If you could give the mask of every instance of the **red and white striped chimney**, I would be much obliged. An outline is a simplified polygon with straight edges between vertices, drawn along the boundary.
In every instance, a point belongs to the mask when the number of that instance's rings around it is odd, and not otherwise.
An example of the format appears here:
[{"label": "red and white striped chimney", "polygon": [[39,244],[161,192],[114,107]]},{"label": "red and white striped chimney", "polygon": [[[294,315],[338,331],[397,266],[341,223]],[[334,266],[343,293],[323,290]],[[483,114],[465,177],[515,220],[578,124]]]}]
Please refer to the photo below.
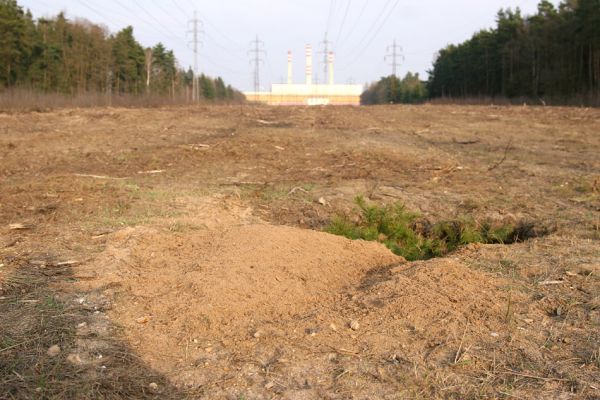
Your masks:
[{"label": "red and white striped chimney", "polygon": [[306,84],[308,85],[312,85],[312,75],[313,55],[313,51],[311,45],[306,45]]},{"label": "red and white striped chimney", "polygon": [[328,62],[329,80],[329,84],[332,85],[334,84],[334,54],[331,50],[328,54]]},{"label": "red and white striped chimney", "polygon": [[288,70],[287,83],[291,85],[292,83],[293,85],[293,61],[292,52],[290,51],[288,51]]}]

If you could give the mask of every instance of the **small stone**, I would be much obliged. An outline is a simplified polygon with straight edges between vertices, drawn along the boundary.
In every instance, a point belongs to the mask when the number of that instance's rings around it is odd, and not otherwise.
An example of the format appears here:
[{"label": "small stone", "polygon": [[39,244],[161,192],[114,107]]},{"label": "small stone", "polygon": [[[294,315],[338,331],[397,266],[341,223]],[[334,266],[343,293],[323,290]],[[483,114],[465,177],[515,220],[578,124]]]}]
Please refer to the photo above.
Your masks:
[{"label": "small stone", "polygon": [[141,318],[136,319],[136,322],[139,324],[145,324],[149,322],[149,317],[145,316],[143,317],[139,317]]},{"label": "small stone", "polygon": [[158,389],[158,384],[157,384],[154,382],[153,382],[149,384],[149,388],[154,391],[157,391]]},{"label": "small stone", "polygon": [[558,317],[562,316],[563,312],[562,308],[561,307],[557,307],[555,310],[555,315]]},{"label": "small stone", "polygon": [[319,329],[316,327],[313,327],[305,329],[305,332],[307,335],[314,336],[319,332]]},{"label": "small stone", "polygon": [[276,385],[272,382],[268,382],[265,386],[265,389],[269,390],[273,388]]},{"label": "small stone", "polygon": [[324,206],[326,206],[328,204],[327,200],[323,197],[321,197],[318,199],[318,203]]},{"label": "small stone", "polygon": [[54,357],[60,354],[61,350],[60,346],[56,345],[54,345],[50,347],[47,352],[47,355],[51,357]]},{"label": "small stone", "polygon": [[499,337],[499,334],[495,332],[491,332],[493,333],[490,333],[491,336],[496,338]]},{"label": "small stone", "polygon": [[331,325],[330,323],[330,329],[336,332],[337,332],[338,329],[336,325],[332,323]]},{"label": "small stone", "polygon": [[257,339],[261,337],[261,333],[260,331],[256,331],[253,335],[253,337]]},{"label": "small stone", "polygon": [[349,325],[352,330],[356,331],[360,329],[360,325],[358,321],[354,320],[352,321],[351,321]]},{"label": "small stone", "polygon": [[67,355],[67,361],[74,365],[79,365],[83,364],[83,362],[79,355],[74,353]]}]

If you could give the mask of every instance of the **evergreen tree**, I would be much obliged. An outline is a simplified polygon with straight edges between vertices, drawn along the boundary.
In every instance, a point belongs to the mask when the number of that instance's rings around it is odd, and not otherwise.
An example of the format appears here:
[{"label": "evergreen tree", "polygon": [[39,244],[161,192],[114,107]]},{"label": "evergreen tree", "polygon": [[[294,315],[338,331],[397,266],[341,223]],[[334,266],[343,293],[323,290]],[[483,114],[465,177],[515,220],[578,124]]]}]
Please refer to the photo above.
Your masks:
[{"label": "evergreen tree", "polygon": [[145,55],[143,47],[136,41],[133,35],[133,28],[129,26],[116,34],[112,41],[113,68],[115,81],[114,85],[117,93],[141,93],[143,81],[145,65]]},{"label": "evergreen tree", "polygon": [[428,84],[429,93],[435,97],[474,97],[478,96],[545,99],[550,101],[565,102],[576,99],[589,104],[600,104],[600,0],[565,0],[557,7],[547,0],[541,0],[536,15],[523,17],[519,10],[500,10],[497,15],[496,28],[476,33],[471,39],[461,44],[447,46],[438,53]]},{"label": "evergreen tree", "polygon": [[403,79],[399,79],[395,76],[391,76],[382,78],[377,82],[372,84],[365,90],[361,96],[361,104],[367,105],[380,104],[396,104],[400,103],[411,104],[420,103],[427,99],[427,95],[426,84],[420,80],[419,75],[408,72]]},{"label": "evergreen tree", "polygon": [[0,0],[0,85],[5,86],[9,86],[16,83],[19,76],[26,67],[26,62],[28,58],[31,45],[27,33],[27,20],[22,8],[17,3],[15,0]]},{"label": "evergreen tree", "polygon": [[200,91],[203,97],[208,100],[214,100],[215,98],[215,86],[213,80],[203,74],[200,75],[199,81]]},{"label": "evergreen tree", "polygon": [[[160,43],[145,50],[135,39],[132,27],[128,27],[111,36],[104,27],[83,19],[68,20],[63,12],[52,18],[41,18],[35,21],[29,11],[24,11],[15,0],[0,0],[0,91],[16,87],[48,92],[58,92],[72,95],[91,92],[141,95],[145,93],[174,97],[178,94],[187,99],[190,95],[193,78],[193,72],[179,69],[173,52]],[[224,99],[237,100],[244,97],[219,78],[214,81],[204,75],[201,81],[201,90],[206,99]]]},{"label": "evergreen tree", "polygon": [[226,99],[227,95],[227,89],[225,84],[222,78],[220,77],[219,77],[215,79],[214,83],[215,91],[215,95],[216,99],[221,100],[222,100]]}]

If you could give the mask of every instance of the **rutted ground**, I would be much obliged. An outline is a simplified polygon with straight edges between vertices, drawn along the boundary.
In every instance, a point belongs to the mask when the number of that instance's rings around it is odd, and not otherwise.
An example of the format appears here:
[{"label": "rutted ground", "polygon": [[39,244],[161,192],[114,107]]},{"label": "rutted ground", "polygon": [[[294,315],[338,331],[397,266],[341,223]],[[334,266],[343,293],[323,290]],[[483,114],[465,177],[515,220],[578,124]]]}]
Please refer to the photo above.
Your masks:
[{"label": "rutted ground", "polygon": [[[41,393],[51,397],[82,389],[78,396],[93,397],[94,390],[108,397],[309,398],[463,398],[467,397],[594,398],[600,395],[600,303],[599,189],[600,111],[584,109],[471,107],[275,108],[238,106],[190,109],[125,110],[117,109],[71,110],[44,113],[0,114],[1,197],[0,202],[0,316],[11,322],[0,327],[0,351],[7,355],[0,371],[9,396],[25,398]],[[470,245],[443,259],[409,264],[378,244],[351,241],[306,229],[321,230],[335,213],[349,210],[359,193],[376,202],[401,202],[435,220],[465,216],[503,221],[534,220],[554,228],[552,235],[513,245]],[[66,328],[61,336],[48,336],[19,315],[46,315],[46,298]],[[37,361],[38,369],[15,362],[21,353]],[[62,344],[59,355],[45,352],[55,339]]]}]

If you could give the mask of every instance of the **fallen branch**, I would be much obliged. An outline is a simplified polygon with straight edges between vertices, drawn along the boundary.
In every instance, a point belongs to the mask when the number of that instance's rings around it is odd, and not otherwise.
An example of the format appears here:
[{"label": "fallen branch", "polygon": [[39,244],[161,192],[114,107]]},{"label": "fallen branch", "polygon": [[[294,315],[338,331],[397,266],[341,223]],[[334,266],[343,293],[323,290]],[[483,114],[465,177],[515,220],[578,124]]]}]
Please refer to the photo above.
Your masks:
[{"label": "fallen branch", "polygon": [[558,285],[566,283],[564,282],[566,281],[561,281],[557,280],[555,281],[543,281],[538,283],[538,285],[542,286],[547,285]]},{"label": "fallen branch", "polygon": [[308,191],[300,187],[294,187],[293,190],[292,188],[288,194],[289,195],[291,195],[297,192],[298,191],[300,191],[304,193],[308,193]]},{"label": "fallen branch", "polygon": [[509,374],[516,376],[533,379],[540,380],[548,382],[552,381],[563,382],[567,382],[571,380],[567,379],[559,378],[546,377],[542,377],[528,374],[520,373],[519,372],[508,369],[505,371]]},{"label": "fallen branch", "polygon": [[266,185],[266,182],[246,182],[242,181],[240,182],[236,182],[222,183],[218,185],[223,186],[246,186],[244,185],[253,186],[262,186]]},{"label": "fallen branch", "polygon": [[82,174],[74,174],[75,176],[82,177],[86,177],[96,179],[116,180],[125,180],[129,178],[125,177],[113,177],[100,175]]},{"label": "fallen branch", "polygon": [[465,337],[467,332],[468,326],[469,325],[468,322],[467,322],[460,344],[455,356],[454,360],[454,364],[457,364],[460,359],[461,359],[463,354],[461,354],[462,349]]},{"label": "fallen branch", "polygon": [[16,230],[14,231],[21,230],[25,230],[32,229],[33,225],[28,224],[16,223],[14,224],[10,224],[9,226],[9,230]]},{"label": "fallen branch", "polygon": [[80,264],[80,261],[74,260],[68,260],[70,261],[59,262],[54,264],[54,266],[58,267],[65,266],[71,266],[75,265]]},{"label": "fallen branch", "polygon": [[495,169],[501,165],[505,162],[507,158],[508,152],[510,150],[512,143],[512,138],[511,138],[508,143],[504,151],[503,157],[502,158],[499,162],[488,168],[488,171],[491,171]]},{"label": "fallen branch", "polygon": [[258,124],[269,125],[273,125],[278,123],[275,121],[268,121],[260,119],[256,120],[256,122],[260,123]]},{"label": "fallen branch", "polygon": [[459,140],[453,139],[453,142],[456,144],[463,145],[467,145],[476,144],[481,142],[482,141],[478,139],[466,140]]}]

